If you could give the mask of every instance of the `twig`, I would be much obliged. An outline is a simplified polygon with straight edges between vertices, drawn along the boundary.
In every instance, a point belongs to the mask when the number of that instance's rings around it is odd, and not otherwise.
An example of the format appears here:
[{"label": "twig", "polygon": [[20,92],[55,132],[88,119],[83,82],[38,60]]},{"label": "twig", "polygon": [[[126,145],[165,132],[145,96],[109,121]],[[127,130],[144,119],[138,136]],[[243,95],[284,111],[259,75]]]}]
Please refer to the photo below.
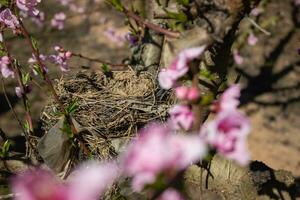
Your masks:
[{"label": "twig", "polygon": [[92,62],[95,62],[108,65],[114,67],[128,67],[128,65],[126,64],[115,64],[105,61],[102,60],[97,58],[91,58],[86,56],[79,53],[76,53],[72,52],[72,55]]},{"label": "twig", "polygon": [[136,21],[141,24],[142,24],[148,28],[153,30],[157,32],[165,35],[169,37],[177,38],[180,37],[180,33],[175,31],[171,31],[163,28],[158,25],[152,23],[146,20],[141,17],[130,11],[125,8],[123,10],[124,14],[130,18],[134,19]]},{"label": "twig", "polygon": [[[14,61],[13,63],[11,63],[12,66],[19,86],[21,90],[22,97],[21,98],[23,102],[23,105],[25,110],[26,120],[28,124],[28,136],[33,135],[33,122],[29,105],[28,100],[28,98],[26,94],[26,87],[23,82],[22,79],[22,73],[19,67]],[[2,45],[3,48],[10,60],[13,61],[12,57],[11,57],[5,41],[6,40],[3,40]],[[4,38],[4,33],[2,30],[2,34]]]},{"label": "twig", "polygon": [[248,19],[250,23],[262,32],[267,35],[269,36],[272,34],[270,32],[264,29],[259,25],[252,19],[248,17],[246,17],[247,21]]},{"label": "twig", "polygon": [[[38,48],[35,48],[31,38],[27,30],[21,20],[19,18],[20,27],[21,31],[25,38],[27,40],[38,63],[39,68],[41,71],[43,80],[48,84],[46,84],[50,90],[53,96],[55,101],[59,106],[59,108],[64,115],[68,124],[69,124],[73,135],[76,136],[78,135],[78,132],[75,127],[73,123],[70,115],[67,111],[64,105],[60,99],[54,88],[54,86],[50,78],[44,68],[44,65],[41,59],[40,58],[40,54]],[[78,140],[80,146],[85,154],[88,155],[90,154],[90,151],[89,151],[81,140]]]},{"label": "twig", "polygon": [[7,137],[4,131],[0,128],[0,136],[3,140],[7,140]]},{"label": "twig", "polygon": [[7,95],[6,89],[5,86],[4,78],[1,76],[2,89],[6,100],[10,109],[12,112],[20,127],[23,132],[26,139],[31,147],[32,149],[33,147],[33,145],[31,144],[29,136],[25,133],[27,133],[21,121],[17,115],[15,110],[12,105]]}]

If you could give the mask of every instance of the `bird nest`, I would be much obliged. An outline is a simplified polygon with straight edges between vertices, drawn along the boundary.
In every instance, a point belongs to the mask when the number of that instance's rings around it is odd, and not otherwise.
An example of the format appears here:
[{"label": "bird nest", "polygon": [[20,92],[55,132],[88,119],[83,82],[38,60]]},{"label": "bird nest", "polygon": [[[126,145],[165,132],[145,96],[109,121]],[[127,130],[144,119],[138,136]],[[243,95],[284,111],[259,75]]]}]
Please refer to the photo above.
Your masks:
[{"label": "bird nest", "polygon": [[[61,79],[57,83],[56,90],[63,104],[67,106],[76,101],[78,107],[72,116],[82,129],[89,130],[82,135],[82,139],[94,158],[102,160],[112,158],[114,153],[118,152],[114,143],[120,143],[118,140],[129,139],[135,136],[138,130],[147,123],[153,121],[164,121],[167,116],[167,112],[170,106],[173,102],[171,96],[168,92],[162,92],[157,86],[156,81],[150,74],[142,73],[138,76],[132,71],[123,71],[113,72],[112,78],[106,76],[100,72],[81,71],[75,75]],[[57,114],[58,107],[52,100],[45,108],[42,114],[43,128],[46,132],[58,122],[59,118]]]}]

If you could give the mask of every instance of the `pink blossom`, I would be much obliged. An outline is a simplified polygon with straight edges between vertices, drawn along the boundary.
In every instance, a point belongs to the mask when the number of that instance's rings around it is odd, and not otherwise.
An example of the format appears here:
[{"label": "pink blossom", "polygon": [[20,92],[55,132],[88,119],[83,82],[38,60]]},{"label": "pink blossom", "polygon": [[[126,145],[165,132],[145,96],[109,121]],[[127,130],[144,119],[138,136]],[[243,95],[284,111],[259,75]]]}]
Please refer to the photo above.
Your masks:
[{"label": "pink blossom", "polygon": [[[16,95],[20,98],[22,98],[23,94],[24,94],[21,89],[20,87],[15,87],[15,91]],[[30,93],[32,90],[32,85],[25,85],[25,89],[24,87],[25,91],[24,90],[25,94]]]},{"label": "pink blossom", "polygon": [[13,69],[9,66],[10,64],[10,60],[8,56],[3,56],[2,58],[1,56],[0,62],[0,66],[1,72],[3,76],[3,77],[7,78],[10,77],[14,78],[14,73]]},{"label": "pink blossom", "polygon": [[8,9],[6,9],[2,11],[1,10],[0,17],[0,22],[7,26],[8,27],[13,30],[14,34],[16,32],[18,27],[19,27],[19,22],[16,16],[12,14],[11,10],[7,8]]},{"label": "pink blossom", "polygon": [[220,97],[219,99],[214,106],[214,111],[220,112],[227,111],[236,110],[239,104],[240,91],[241,89],[239,85],[237,84],[233,84],[235,85],[230,86]]},{"label": "pink blossom", "polygon": [[21,17],[22,16],[24,18],[29,18],[32,22],[36,24],[37,26],[42,27],[44,26],[45,17],[45,13],[43,12],[39,12],[38,15],[30,15],[26,12],[21,10],[19,13]]},{"label": "pink blossom", "polygon": [[130,32],[128,32],[125,36],[125,38],[129,43],[131,46],[136,46],[137,45],[139,40],[138,36],[133,34]]},{"label": "pink blossom", "polygon": [[258,43],[258,39],[253,33],[249,33],[251,34],[248,36],[248,44],[252,46],[256,45],[257,41]]},{"label": "pink blossom", "polygon": [[158,78],[160,84],[163,89],[169,89],[174,86],[177,80],[178,79],[183,76],[187,73],[189,69],[188,64],[190,61],[200,56],[204,51],[206,47],[207,46],[202,46],[200,47],[185,49],[179,53],[175,59],[173,60],[168,68],[164,69],[159,73]]},{"label": "pink blossom", "polygon": [[72,52],[68,51],[65,51],[62,47],[58,46],[55,46],[54,48],[57,53],[58,54],[54,54],[47,57],[47,60],[60,66],[61,71],[65,72],[68,71],[69,71],[68,60],[70,60],[72,56]]},{"label": "pink blossom", "polygon": [[180,193],[174,189],[170,188],[165,191],[163,193],[158,199],[159,200],[184,200],[184,199]]},{"label": "pink blossom", "polygon": [[162,69],[159,74],[158,77],[158,78],[160,85],[163,89],[169,89],[175,86],[176,84],[176,80],[177,82],[178,77],[176,73],[176,71],[174,71],[166,69]]},{"label": "pink blossom", "polygon": [[244,60],[244,59],[239,53],[237,50],[234,50],[233,53],[233,58],[236,64],[239,65],[243,64]]},{"label": "pink blossom", "polygon": [[64,24],[66,19],[66,17],[65,13],[61,12],[56,14],[55,14],[52,20],[51,19],[51,23],[52,27],[59,29],[57,30],[62,30],[64,28]]},{"label": "pink blossom", "polygon": [[188,92],[188,87],[184,86],[180,86],[175,89],[176,97],[181,100],[186,100],[186,99]]},{"label": "pink blossom", "polygon": [[[33,64],[37,64],[38,62],[34,54],[32,54],[32,57],[28,59],[28,63],[31,64],[32,69],[35,75],[38,75],[37,69],[36,68],[37,66]],[[48,57],[42,54],[40,54],[39,57],[41,61],[45,61],[49,58]],[[43,69],[45,73],[48,73],[49,70],[48,70],[47,66],[43,65]]]},{"label": "pink blossom", "polygon": [[15,91],[16,95],[20,98],[23,96],[22,91],[20,87],[15,87]]},{"label": "pink blossom", "polygon": [[130,144],[127,151],[122,156],[122,164],[125,174],[133,177],[132,185],[134,190],[141,191],[145,185],[151,184],[155,181],[158,174],[163,174],[167,177],[173,176],[176,172],[185,168],[190,164],[201,159],[204,155],[206,149],[199,137],[195,136],[189,136],[177,135],[172,132],[170,128],[164,126],[159,124],[153,124],[142,130],[137,139]]},{"label": "pink blossom", "polygon": [[258,16],[264,12],[264,9],[261,7],[257,7],[255,8],[251,11],[250,15],[255,16],[255,17]]},{"label": "pink blossom", "polygon": [[70,179],[69,200],[97,200],[114,181],[118,174],[118,169],[115,164],[109,163],[104,164],[99,162],[93,161],[94,162],[89,162],[83,165],[74,173],[74,177]]},{"label": "pink blossom", "polygon": [[97,200],[105,190],[108,187],[112,184],[117,176],[117,167],[113,164],[108,163],[104,164],[94,161],[83,165],[76,171],[71,175],[71,179],[67,182],[63,183],[55,179],[54,175],[48,171],[41,169],[36,169],[27,171],[13,178],[12,182],[12,186],[13,192],[17,194],[16,196],[16,200]]},{"label": "pink blossom", "polygon": [[[85,7],[79,6],[73,3],[71,4],[69,4],[69,9],[74,12],[80,13],[84,13],[85,11]],[[87,17],[85,15],[82,17]]]},{"label": "pink blossom", "polygon": [[298,6],[300,5],[300,0],[294,0],[295,5]]},{"label": "pink blossom", "polygon": [[197,100],[200,96],[199,90],[195,87],[191,87],[182,86],[178,87],[175,90],[177,98],[181,100],[185,100],[192,101]]},{"label": "pink blossom", "polygon": [[203,127],[200,132],[200,136],[206,140],[211,146],[217,150],[217,152],[229,159],[235,160],[237,162],[241,165],[245,165],[250,161],[250,156],[246,146],[246,139],[250,131],[250,127],[248,119],[242,114],[236,110],[230,110],[226,111],[219,112],[214,120],[207,123]]},{"label": "pink blossom", "polygon": [[188,130],[192,127],[194,120],[193,112],[191,110],[188,105],[176,105],[172,107],[169,112],[170,116],[169,123],[170,121],[171,126],[178,130],[183,128],[184,130]]},{"label": "pink blossom", "polygon": [[125,36],[126,38],[126,36],[117,32],[115,28],[111,27],[107,28],[104,32],[104,35],[110,40],[118,46],[121,47],[123,46],[126,39]]},{"label": "pink blossom", "polygon": [[72,3],[73,0],[57,0],[61,5],[66,6],[67,6]]},{"label": "pink blossom", "polygon": [[178,77],[180,77],[177,72],[177,71],[174,70],[162,69],[159,74],[158,77],[159,83],[162,88],[168,90],[166,89],[170,89],[175,86],[177,81]]},{"label": "pink blossom", "polygon": [[32,169],[21,174],[17,176],[12,179],[12,186],[13,192],[17,194],[14,200],[68,200],[67,193],[67,187],[56,180],[53,175],[48,171],[40,169]]},{"label": "pink blossom", "polygon": [[44,26],[45,18],[45,13],[43,12],[39,12],[39,14],[35,16],[30,18],[32,22],[33,21],[37,26],[42,27]]},{"label": "pink blossom", "polygon": [[21,9],[23,11],[27,12],[29,15],[36,16],[39,14],[39,10],[36,8],[39,2],[40,4],[41,0],[17,0],[16,3],[19,9]]}]

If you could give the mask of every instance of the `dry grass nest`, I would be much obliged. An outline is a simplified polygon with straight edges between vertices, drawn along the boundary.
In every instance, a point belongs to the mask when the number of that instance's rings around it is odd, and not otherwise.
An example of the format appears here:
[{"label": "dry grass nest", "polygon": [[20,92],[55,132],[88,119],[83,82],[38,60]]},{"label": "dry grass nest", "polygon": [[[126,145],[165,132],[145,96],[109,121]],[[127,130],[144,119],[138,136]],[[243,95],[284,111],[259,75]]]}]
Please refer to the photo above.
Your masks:
[{"label": "dry grass nest", "polygon": [[[67,107],[74,100],[78,103],[78,108],[72,116],[82,127],[88,131],[81,135],[83,139],[95,159],[110,159],[116,151],[112,151],[112,141],[118,139],[126,139],[134,137],[137,133],[137,130],[149,122],[154,121],[163,121],[166,119],[168,110],[173,101],[170,93],[161,91],[150,74],[142,73],[138,76],[132,71],[123,71],[113,72],[113,78],[106,77],[102,72],[81,71],[75,75],[63,78],[57,81],[56,89],[62,101]],[[59,117],[56,113],[58,109],[57,105],[52,100],[45,108],[42,114],[43,128],[46,132],[58,121]]]}]

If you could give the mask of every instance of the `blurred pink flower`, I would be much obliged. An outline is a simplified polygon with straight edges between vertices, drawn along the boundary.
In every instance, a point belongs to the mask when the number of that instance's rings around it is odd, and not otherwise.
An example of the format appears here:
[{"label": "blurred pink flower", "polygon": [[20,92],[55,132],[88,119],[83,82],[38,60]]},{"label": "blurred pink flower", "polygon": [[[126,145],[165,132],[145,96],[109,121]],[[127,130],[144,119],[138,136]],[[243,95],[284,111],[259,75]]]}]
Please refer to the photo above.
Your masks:
[{"label": "blurred pink flower", "polygon": [[213,110],[217,112],[221,112],[225,111],[236,110],[240,102],[239,101],[241,87],[237,84],[233,84],[235,85],[231,85],[228,89],[226,89],[220,97],[218,101],[214,104],[214,106]]},{"label": "blurred pink flower", "polygon": [[122,156],[122,164],[125,174],[133,177],[132,185],[134,190],[141,191],[145,185],[153,183],[156,179],[157,175],[163,174],[167,177],[172,176],[178,171],[183,169],[193,162],[200,160],[206,152],[206,148],[198,136],[189,136],[177,135],[172,132],[171,129],[160,124],[151,124],[151,125],[143,129],[135,141],[130,144],[127,151]]},{"label": "blurred pink flower", "polygon": [[45,13],[43,12],[39,12],[39,14],[37,16],[29,18],[37,25],[37,26],[42,27],[44,26],[45,18]]},{"label": "blurred pink flower", "polygon": [[[21,88],[19,87],[15,87],[15,91],[16,95],[20,98],[22,98],[23,94]],[[25,91],[24,91],[26,94],[31,92],[32,90],[32,85],[25,85]]]},{"label": "blurred pink flower", "polygon": [[157,200],[184,200],[184,199],[180,193],[174,189],[170,188],[165,191],[163,193]]},{"label": "blurred pink flower", "polygon": [[295,5],[298,6],[300,5],[300,0],[294,0]]},{"label": "blurred pink flower", "polygon": [[118,33],[116,29],[112,27],[107,28],[104,32],[104,35],[112,42],[116,44],[116,45],[120,47],[124,46],[124,42],[126,41],[126,35],[121,33]]},{"label": "blurred pink flower", "polygon": [[172,70],[164,69],[162,69],[159,74],[158,77],[159,82],[160,86],[164,89],[170,89],[176,85],[176,82],[178,78],[177,72]]},{"label": "blurred pink flower", "polygon": [[174,86],[175,82],[176,84],[177,79],[185,75],[188,71],[189,70],[188,63],[189,62],[194,59],[200,56],[204,51],[206,47],[207,46],[201,46],[199,47],[186,49],[182,50],[172,62],[168,68],[164,69],[159,73],[158,78],[160,84],[163,89],[169,89]]},{"label": "blurred pink flower", "polygon": [[57,12],[51,20],[51,26],[58,29],[59,30],[65,29],[64,28],[66,17],[65,13],[61,12],[58,13]]},{"label": "blurred pink flower", "polygon": [[177,129],[178,130],[180,129],[189,130],[192,126],[194,119],[193,113],[189,107],[190,106],[184,105],[176,105],[172,107],[169,112],[170,116],[169,122],[173,128]]},{"label": "blurred pink flower", "polygon": [[17,0],[16,3],[16,4],[20,10],[24,11],[30,15],[35,16],[39,14],[39,10],[36,8],[39,2],[40,4],[41,0]]},{"label": "blurred pink flower", "polygon": [[18,200],[97,200],[105,190],[108,187],[112,184],[117,176],[118,172],[117,167],[113,164],[103,164],[95,161],[83,165],[75,172],[71,175],[71,179],[67,182],[63,183],[55,179],[54,175],[48,171],[40,169],[29,170],[17,176],[12,179],[12,186],[13,192],[17,194],[15,199]]},{"label": "blurred pink flower", "polygon": [[67,6],[73,2],[73,0],[57,0],[61,5],[66,6]]},{"label": "blurred pink flower", "polygon": [[248,44],[252,46],[256,45],[258,41],[258,38],[252,33],[250,33],[248,37]]},{"label": "blurred pink flower", "polygon": [[0,62],[0,66],[1,72],[3,76],[3,77],[7,78],[10,77],[14,78],[14,73],[13,69],[9,66],[10,62],[10,60],[8,56],[3,56],[2,58],[1,56]]},{"label": "blurred pink flower", "polygon": [[93,162],[89,162],[82,165],[78,170],[74,172],[74,177],[71,177],[70,183],[69,188],[70,186],[69,193],[69,200],[98,200],[100,196],[104,193],[107,188],[112,185],[115,179],[118,175],[118,169],[116,165],[111,163],[106,163],[106,164],[94,161]]},{"label": "blurred pink flower", "polygon": [[192,101],[197,100],[200,96],[199,90],[195,87],[191,87],[182,86],[178,87],[175,90],[177,98],[181,100],[185,100]]},{"label": "blurred pink flower", "polygon": [[250,125],[248,119],[242,114],[236,110],[227,110],[225,111],[221,111],[216,117],[213,121],[206,123],[200,131],[200,136],[207,141],[207,143],[217,150],[217,152],[229,159],[235,160],[237,162],[241,165],[245,165],[249,162],[250,158],[249,151],[248,153],[246,142],[247,137],[250,131]]},{"label": "blurred pink flower", "polygon": [[67,186],[64,185],[58,182],[50,172],[42,169],[32,169],[17,176],[12,179],[12,188],[13,192],[17,194],[14,200],[68,200]]},{"label": "blurred pink flower", "polygon": [[237,50],[234,50],[233,53],[233,58],[236,64],[239,65],[243,64],[244,60],[244,59]]},{"label": "blurred pink flower", "polygon": [[16,16],[12,14],[11,10],[7,8],[7,9],[1,11],[0,16],[0,22],[7,26],[8,27],[13,30],[14,34],[16,32],[18,27],[19,27],[19,22]]},{"label": "blurred pink flower", "polygon": [[16,95],[20,98],[23,96],[22,91],[20,87],[15,87],[15,91]]}]

